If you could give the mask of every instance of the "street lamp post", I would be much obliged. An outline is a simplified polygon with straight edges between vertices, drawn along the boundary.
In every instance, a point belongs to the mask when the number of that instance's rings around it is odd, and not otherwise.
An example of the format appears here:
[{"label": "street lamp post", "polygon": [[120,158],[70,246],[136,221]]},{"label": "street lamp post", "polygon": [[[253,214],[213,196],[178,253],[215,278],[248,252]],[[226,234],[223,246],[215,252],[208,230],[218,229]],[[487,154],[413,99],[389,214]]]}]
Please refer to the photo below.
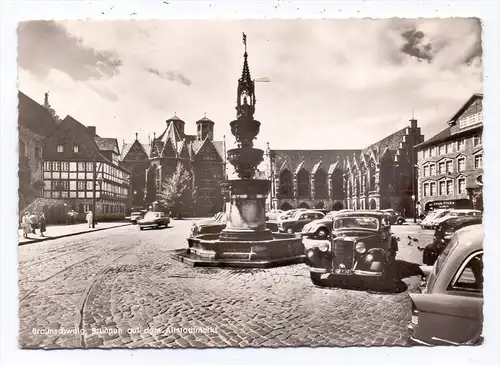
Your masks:
[{"label": "street lamp post", "polygon": [[96,183],[99,182],[100,187],[101,185],[102,179],[100,176],[98,179],[97,174],[98,174],[97,167],[96,155],[94,153],[93,164],[93,176],[92,193],[93,191],[92,198],[92,228],[95,228],[96,216]]},{"label": "street lamp post", "polygon": [[414,214],[413,213],[414,217],[414,223],[416,223],[417,217],[416,200],[415,194],[411,196],[412,199]]}]

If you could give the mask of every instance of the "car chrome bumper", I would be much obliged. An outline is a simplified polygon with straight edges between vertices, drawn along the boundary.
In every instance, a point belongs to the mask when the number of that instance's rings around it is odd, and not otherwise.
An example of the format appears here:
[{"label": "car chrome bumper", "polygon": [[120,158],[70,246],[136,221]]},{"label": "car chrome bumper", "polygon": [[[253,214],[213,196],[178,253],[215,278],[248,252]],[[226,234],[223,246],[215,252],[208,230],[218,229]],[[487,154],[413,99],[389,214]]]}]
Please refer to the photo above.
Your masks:
[{"label": "car chrome bumper", "polygon": [[331,269],[312,267],[310,267],[310,272],[315,273],[325,274],[327,273],[335,275],[344,276],[350,276],[354,275],[359,276],[363,276],[378,277],[382,276],[382,272],[374,272],[359,270],[351,270]]},{"label": "car chrome bumper", "polygon": [[412,336],[410,336],[409,339],[410,344],[415,345],[417,345],[431,347],[433,346],[429,344],[424,341],[418,339]]},{"label": "car chrome bumper", "polygon": [[331,270],[324,268],[320,268],[310,267],[310,272],[314,273],[318,273],[322,274],[329,273]]}]

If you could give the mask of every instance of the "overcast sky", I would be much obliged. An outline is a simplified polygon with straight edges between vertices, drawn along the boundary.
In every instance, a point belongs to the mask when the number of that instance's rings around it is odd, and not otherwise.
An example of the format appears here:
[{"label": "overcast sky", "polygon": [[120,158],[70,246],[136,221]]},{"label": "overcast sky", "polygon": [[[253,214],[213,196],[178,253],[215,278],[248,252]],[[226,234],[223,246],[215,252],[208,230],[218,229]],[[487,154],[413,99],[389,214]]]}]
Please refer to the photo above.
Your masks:
[{"label": "overcast sky", "polygon": [[229,147],[234,140],[228,125],[235,117],[236,91],[243,60],[242,32],[246,33],[252,78],[270,81],[256,83],[256,117],[262,124],[257,146],[263,148],[268,140],[274,149],[347,149],[362,148],[407,125],[413,110],[427,139],[445,127],[447,121],[472,93],[482,92],[481,26],[478,20],[457,18],[422,20],[267,20],[245,21],[39,21],[20,24],[19,35],[19,89],[42,104],[45,91],[50,91],[50,102],[62,119],[69,114],[86,125],[95,125],[99,135],[132,141],[138,131],[140,141],[147,142],[149,133],[159,135],[165,128],[165,120],[176,114],[186,122],[186,133],[195,134],[195,121],[206,115],[215,122],[215,138],[220,139],[226,134]]}]

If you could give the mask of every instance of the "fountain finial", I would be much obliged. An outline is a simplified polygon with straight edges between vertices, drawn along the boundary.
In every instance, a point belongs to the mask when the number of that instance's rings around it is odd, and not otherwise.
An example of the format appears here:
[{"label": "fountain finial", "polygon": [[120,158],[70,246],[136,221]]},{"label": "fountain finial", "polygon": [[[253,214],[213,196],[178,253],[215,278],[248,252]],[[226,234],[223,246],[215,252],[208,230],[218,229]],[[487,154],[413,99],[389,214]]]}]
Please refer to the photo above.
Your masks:
[{"label": "fountain finial", "polygon": [[237,112],[237,118],[244,117],[253,117],[255,110],[255,91],[254,82],[251,78],[248,62],[248,58],[246,42],[246,36],[243,32],[243,42],[245,46],[244,60],[242,74],[241,78],[238,81],[237,100],[237,104],[236,108]]}]

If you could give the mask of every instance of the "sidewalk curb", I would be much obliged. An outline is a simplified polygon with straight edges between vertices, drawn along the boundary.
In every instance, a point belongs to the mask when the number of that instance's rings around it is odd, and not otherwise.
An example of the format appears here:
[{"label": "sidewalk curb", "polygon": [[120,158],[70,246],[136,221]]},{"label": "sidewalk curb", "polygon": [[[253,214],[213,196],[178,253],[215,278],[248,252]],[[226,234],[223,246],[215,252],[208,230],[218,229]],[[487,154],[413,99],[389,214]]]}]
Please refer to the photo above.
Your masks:
[{"label": "sidewalk curb", "polygon": [[42,238],[44,239],[39,238],[33,239],[29,241],[25,242],[18,242],[18,246],[22,246],[31,244],[36,243],[43,242],[66,237],[75,236],[88,233],[100,231],[132,225],[132,223],[124,223],[122,224],[110,227],[98,228],[93,229],[89,229],[82,231],[65,234],[58,236],[48,237]]}]

